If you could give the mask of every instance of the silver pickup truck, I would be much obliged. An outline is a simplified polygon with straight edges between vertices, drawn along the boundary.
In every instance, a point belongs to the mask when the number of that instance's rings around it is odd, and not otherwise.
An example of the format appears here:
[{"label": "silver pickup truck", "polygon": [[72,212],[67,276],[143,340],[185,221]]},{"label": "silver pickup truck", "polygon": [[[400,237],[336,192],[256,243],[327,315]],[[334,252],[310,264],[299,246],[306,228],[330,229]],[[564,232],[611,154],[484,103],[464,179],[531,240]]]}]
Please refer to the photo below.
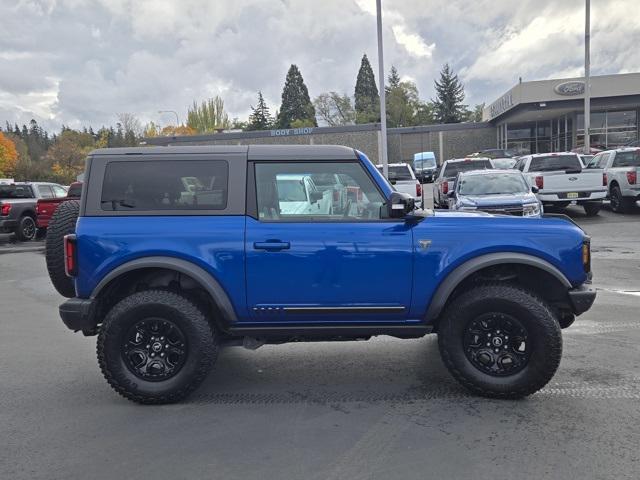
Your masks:
[{"label": "silver pickup truck", "polygon": [[537,196],[543,205],[553,207],[564,208],[573,202],[583,207],[588,216],[597,215],[606,196],[606,187],[603,183],[603,171],[598,169],[585,169],[577,153],[564,152],[562,153],[550,153],[527,155],[520,158],[514,167],[523,172],[531,185],[537,188]]},{"label": "silver pickup truck", "polygon": [[625,147],[617,149],[603,152],[596,155],[590,162],[587,167],[588,171],[596,169],[603,172],[603,183],[607,189],[607,195],[610,199],[611,203],[611,208],[614,212],[623,213],[632,209],[640,200],[640,184],[638,181],[640,174],[640,148],[636,147]]},{"label": "silver pickup truck", "polygon": [[16,183],[0,185],[0,233],[14,233],[19,241],[33,240],[37,232],[36,219],[36,208],[37,200],[43,198],[66,197],[66,190],[58,184],[42,182],[16,182]]}]

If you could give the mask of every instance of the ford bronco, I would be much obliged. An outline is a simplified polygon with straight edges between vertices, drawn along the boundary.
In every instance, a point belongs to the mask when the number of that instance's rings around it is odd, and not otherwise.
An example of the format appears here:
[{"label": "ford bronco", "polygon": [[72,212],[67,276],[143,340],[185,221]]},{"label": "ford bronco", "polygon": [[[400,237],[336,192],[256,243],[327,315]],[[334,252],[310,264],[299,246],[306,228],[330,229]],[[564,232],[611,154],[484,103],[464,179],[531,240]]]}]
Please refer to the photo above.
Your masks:
[{"label": "ford bronco", "polygon": [[[551,379],[559,365],[562,348],[561,330],[592,305],[596,294],[591,282],[589,236],[562,215],[531,219],[482,213],[418,210],[410,196],[395,190],[362,152],[339,146],[262,146],[208,146],[99,149],[89,154],[80,202],[63,202],[51,222],[64,221],[71,232],[64,238],[64,268],[74,282],[72,297],[60,306],[60,316],[69,329],[97,336],[97,359],[107,382],[121,395],[140,404],[177,402],[195,389],[206,377],[222,345],[241,345],[253,349],[265,344],[305,341],[365,340],[380,334],[406,339],[437,332],[442,361],[457,380],[476,394],[500,398],[518,398],[538,391]],[[337,174],[349,185],[346,200],[321,209],[326,195],[309,195],[312,208],[294,209],[287,204],[292,178],[297,182]]]}]

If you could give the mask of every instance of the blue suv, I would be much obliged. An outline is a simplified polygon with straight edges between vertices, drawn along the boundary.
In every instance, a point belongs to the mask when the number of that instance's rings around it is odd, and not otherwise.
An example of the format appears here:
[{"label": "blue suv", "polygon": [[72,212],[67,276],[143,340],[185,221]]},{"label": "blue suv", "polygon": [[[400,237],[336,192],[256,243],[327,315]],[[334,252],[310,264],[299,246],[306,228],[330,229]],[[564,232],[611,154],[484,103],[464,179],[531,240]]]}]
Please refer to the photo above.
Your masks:
[{"label": "blue suv", "polygon": [[[65,222],[70,233],[64,237],[64,266],[76,295],[60,306],[61,318],[70,329],[97,336],[98,362],[107,381],[121,395],[136,402],[156,404],[180,401],[205,379],[222,345],[241,345],[253,349],[265,344],[305,341],[365,340],[380,334],[409,339],[437,332],[442,359],[454,377],[474,393],[499,398],[516,398],[535,393],[552,378],[561,360],[562,329],[591,307],[596,295],[591,283],[589,236],[563,216],[546,217],[538,220],[464,212],[435,212],[415,209],[412,197],[394,190],[363,153],[341,146],[261,146],[209,146],[100,149],[89,154],[81,202],[64,202],[51,222]],[[314,183],[310,178],[340,178],[339,182]]]}]

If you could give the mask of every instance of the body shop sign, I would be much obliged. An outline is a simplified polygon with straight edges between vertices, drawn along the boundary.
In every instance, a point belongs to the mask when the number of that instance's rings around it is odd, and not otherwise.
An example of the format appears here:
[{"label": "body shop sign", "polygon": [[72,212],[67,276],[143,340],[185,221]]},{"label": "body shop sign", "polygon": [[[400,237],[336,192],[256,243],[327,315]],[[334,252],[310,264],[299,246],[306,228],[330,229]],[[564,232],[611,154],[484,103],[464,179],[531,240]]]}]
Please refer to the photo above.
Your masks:
[{"label": "body shop sign", "polygon": [[271,136],[283,136],[300,135],[304,135],[313,133],[313,127],[304,127],[302,128],[283,129],[271,130]]}]

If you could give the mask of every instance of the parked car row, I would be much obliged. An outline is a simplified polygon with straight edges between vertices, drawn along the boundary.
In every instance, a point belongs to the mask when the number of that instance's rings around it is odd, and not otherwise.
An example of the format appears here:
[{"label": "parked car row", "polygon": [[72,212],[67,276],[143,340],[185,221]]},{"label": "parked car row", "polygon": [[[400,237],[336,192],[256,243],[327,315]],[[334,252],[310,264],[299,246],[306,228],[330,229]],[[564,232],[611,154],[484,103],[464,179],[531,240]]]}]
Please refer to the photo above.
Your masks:
[{"label": "parked car row", "polygon": [[18,241],[29,241],[35,238],[38,233],[44,234],[48,226],[49,220],[59,205],[66,200],[79,198],[82,188],[82,184],[77,182],[68,187],[54,183],[46,182],[13,182],[0,184],[0,233],[14,233]]}]

